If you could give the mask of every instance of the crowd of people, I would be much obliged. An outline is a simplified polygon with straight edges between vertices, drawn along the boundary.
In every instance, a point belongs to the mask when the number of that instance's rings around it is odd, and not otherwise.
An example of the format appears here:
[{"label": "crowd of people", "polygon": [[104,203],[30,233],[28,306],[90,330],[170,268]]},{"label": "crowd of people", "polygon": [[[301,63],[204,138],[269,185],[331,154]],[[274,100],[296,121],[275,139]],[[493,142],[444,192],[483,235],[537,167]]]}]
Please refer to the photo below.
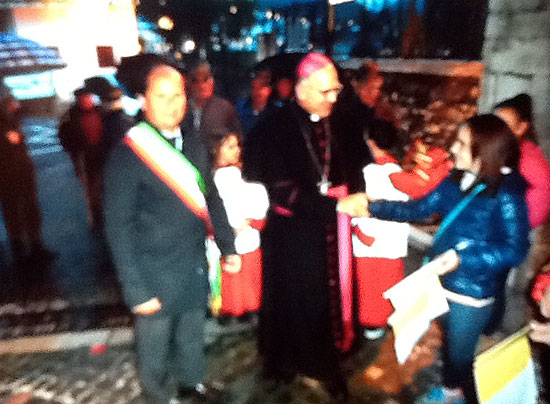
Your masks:
[{"label": "crowd of people", "polygon": [[[530,96],[522,94],[497,104],[493,114],[475,115],[462,124],[449,150],[419,142],[406,146],[396,125],[376,110],[384,78],[372,62],[343,76],[328,56],[309,52],[298,65],[295,76],[274,78],[269,71],[258,71],[250,82],[250,95],[235,105],[215,95],[215,80],[207,63],[199,63],[187,75],[171,65],[160,62],[146,73],[141,112],[134,118],[123,113],[121,89],[94,79],[75,92],[75,103],[60,121],[59,138],[72,161],[85,193],[90,229],[104,231],[121,282],[124,299],[135,315],[136,347],[144,396],[151,403],[168,403],[176,394],[182,402],[224,402],[223,386],[207,370],[203,344],[206,306],[224,323],[230,320],[258,322],[258,347],[262,360],[262,378],[267,388],[280,388],[301,377],[323,386],[336,402],[345,402],[349,396],[341,355],[361,339],[381,339],[388,331],[388,319],[394,308],[381,294],[404,278],[410,224],[438,215],[442,219],[427,256],[441,279],[451,309],[443,318],[443,385],[433,388],[422,400],[435,403],[477,403],[472,366],[480,335],[499,328],[504,313],[506,280],[514,270],[524,286],[535,277],[524,263],[537,227],[546,222],[550,211],[550,167],[537,143]],[[532,298],[540,303],[542,317],[550,317],[550,275],[544,273],[537,279]],[[550,327],[539,318],[533,325],[533,340],[550,344]],[[20,148],[11,126],[5,130],[0,143]],[[9,217],[9,199],[3,182],[0,194],[5,218]],[[19,231],[9,231],[14,253],[22,249]],[[32,246],[45,250],[38,235],[26,236]],[[218,253],[217,266],[206,258]]]}]

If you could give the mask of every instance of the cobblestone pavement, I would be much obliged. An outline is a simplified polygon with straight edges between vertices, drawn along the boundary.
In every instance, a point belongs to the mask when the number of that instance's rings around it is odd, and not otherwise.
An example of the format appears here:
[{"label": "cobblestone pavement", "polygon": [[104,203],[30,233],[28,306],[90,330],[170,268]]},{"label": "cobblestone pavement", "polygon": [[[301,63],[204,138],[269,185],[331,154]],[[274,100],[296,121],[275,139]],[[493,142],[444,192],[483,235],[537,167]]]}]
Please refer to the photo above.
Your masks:
[{"label": "cobblestone pavement", "polygon": [[[12,348],[0,350],[11,354],[0,355],[0,404],[16,404],[11,399],[19,394],[19,404],[142,404],[131,335],[131,317],[121,301],[119,288],[101,237],[88,231],[82,191],[67,157],[62,153],[56,137],[57,120],[53,118],[30,118],[25,120],[24,132],[37,169],[39,196],[44,222],[44,237],[48,246],[58,253],[55,264],[49,268],[41,267],[22,269],[9,266],[5,232],[0,225],[0,343]],[[218,327],[213,319],[208,322],[206,343],[212,376],[227,383],[230,394],[227,404],[330,404],[331,400],[322,387],[307,379],[299,379],[286,389],[268,390],[259,377],[260,361],[257,355],[255,334],[251,331]],[[439,381],[440,361],[418,372],[413,383],[403,390],[392,395],[368,386],[364,382],[365,368],[376,361],[382,341],[369,341],[342,360],[352,397],[349,404],[409,404],[430,386]],[[47,337],[56,338],[70,333],[71,342],[57,346],[66,350],[43,353],[12,353],[39,350],[31,349],[28,337],[38,338]],[[124,331],[116,343],[112,338],[105,353],[93,355],[90,350],[90,339],[97,338],[95,332],[107,334],[116,328]],[[421,259],[423,246],[413,246],[406,261],[407,273],[417,268]],[[30,393],[32,398],[25,400],[24,392]]]},{"label": "cobblestone pavement", "polygon": [[[0,356],[0,403],[8,404],[11,396],[28,391],[33,395],[28,404],[141,404],[141,392],[137,375],[135,355],[130,344],[117,346],[110,346],[104,354],[93,355],[89,348],[58,352]],[[211,375],[227,384],[229,393],[228,404],[331,404],[331,399],[322,387],[306,379],[296,381],[288,388],[274,391],[265,388],[259,376],[260,363],[258,359],[254,332],[249,331],[244,333],[225,335],[207,346]],[[349,378],[349,384],[352,397],[349,402],[358,404],[365,403],[379,404],[386,403],[411,403],[415,395],[411,389],[394,396],[377,391],[362,384],[360,380],[361,371],[376,357],[379,342],[370,342],[357,352],[344,360],[345,371]],[[417,377],[426,384],[438,373],[433,369],[428,369]]]}]

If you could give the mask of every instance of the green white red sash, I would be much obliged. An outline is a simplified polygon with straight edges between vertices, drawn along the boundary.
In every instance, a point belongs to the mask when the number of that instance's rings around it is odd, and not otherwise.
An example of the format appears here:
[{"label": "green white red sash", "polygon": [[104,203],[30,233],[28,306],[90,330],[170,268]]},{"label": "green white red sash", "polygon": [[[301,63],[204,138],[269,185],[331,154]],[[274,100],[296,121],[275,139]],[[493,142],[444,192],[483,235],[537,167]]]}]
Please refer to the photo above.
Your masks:
[{"label": "green white red sash", "polygon": [[219,261],[219,251],[213,240],[213,231],[208,212],[205,198],[206,190],[203,178],[197,168],[183,155],[176,150],[158,131],[146,122],[141,122],[130,130],[124,139],[125,143],[157,177],[165,183],[188,208],[197,216],[202,219],[209,235],[206,241],[208,263],[217,269],[215,279],[210,280],[211,291],[210,304],[215,314],[221,306],[221,267]]},{"label": "green white red sash", "polygon": [[204,221],[209,230],[210,222],[204,194],[206,191],[203,179],[196,167],[172,146],[167,141],[159,132],[146,122],[141,122],[130,130],[123,140],[155,175],[165,183],[192,212]]}]

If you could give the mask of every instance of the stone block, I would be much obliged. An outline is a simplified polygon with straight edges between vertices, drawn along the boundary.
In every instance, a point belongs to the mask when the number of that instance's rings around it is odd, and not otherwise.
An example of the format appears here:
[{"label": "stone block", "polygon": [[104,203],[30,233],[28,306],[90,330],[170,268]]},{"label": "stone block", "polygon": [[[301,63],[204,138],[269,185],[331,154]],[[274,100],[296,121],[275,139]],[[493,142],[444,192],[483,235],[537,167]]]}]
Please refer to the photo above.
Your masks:
[{"label": "stone block", "polygon": [[495,98],[493,104],[494,105],[508,98],[510,98],[520,93],[525,92],[529,93],[531,89],[532,81],[532,77],[521,77],[513,75],[505,75],[499,75],[496,81]]},{"label": "stone block", "polygon": [[489,14],[486,21],[485,30],[485,40],[491,38],[508,37],[508,30],[511,24],[513,19],[511,15],[501,14]]},{"label": "stone block", "polygon": [[534,110],[535,126],[541,145],[547,156],[550,156],[550,114],[547,113],[550,109],[550,74],[538,74],[533,77],[531,85],[531,89],[530,93],[534,102]]},{"label": "stone block", "polygon": [[483,77],[482,82],[482,87],[481,96],[479,100],[478,107],[480,113],[486,113],[491,112],[492,108],[496,103],[496,86],[498,75],[490,72],[486,72]]},{"label": "stone block", "polygon": [[519,11],[525,11],[542,10],[550,8],[550,1],[548,0],[489,0],[489,13],[503,13]]},{"label": "stone block", "polygon": [[509,2],[509,6],[512,10],[517,11],[525,11],[542,10],[546,10],[550,9],[550,0],[510,0]]},{"label": "stone block", "polygon": [[511,40],[507,43],[508,47],[502,50],[493,52],[488,51],[485,61],[488,69],[495,72],[510,73],[515,73],[519,75],[528,75],[549,72],[550,68],[550,38],[545,38],[529,41]]},{"label": "stone block", "polygon": [[526,12],[513,15],[510,27],[508,28],[512,31],[508,34],[514,38],[525,40],[541,38],[550,38],[550,9],[544,11]]}]

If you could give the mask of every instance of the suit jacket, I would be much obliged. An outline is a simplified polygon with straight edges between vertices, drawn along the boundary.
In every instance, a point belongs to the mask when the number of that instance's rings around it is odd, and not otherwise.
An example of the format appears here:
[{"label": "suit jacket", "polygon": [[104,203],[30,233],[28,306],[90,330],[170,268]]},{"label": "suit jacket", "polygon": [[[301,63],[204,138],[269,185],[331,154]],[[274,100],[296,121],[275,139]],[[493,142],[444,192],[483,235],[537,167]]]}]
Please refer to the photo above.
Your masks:
[{"label": "suit jacket", "polygon": [[[207,264],[205,254],[206,229],[204,224],[139,158],[132,150],[121,141],[114,148],[108,159],[105,176],[104,203],[106,235],[121,282],[126,303],[132,307],[158,296],[163,304],[162,310],[168,312],[205,307],[209,289]],[[198,167],[202,174],[207,188],[206,201],[215,233],[216,242],[225,256],[235,253],[233,232],[209,171]],[[184,154],[188,155],[184,141]]]}]

